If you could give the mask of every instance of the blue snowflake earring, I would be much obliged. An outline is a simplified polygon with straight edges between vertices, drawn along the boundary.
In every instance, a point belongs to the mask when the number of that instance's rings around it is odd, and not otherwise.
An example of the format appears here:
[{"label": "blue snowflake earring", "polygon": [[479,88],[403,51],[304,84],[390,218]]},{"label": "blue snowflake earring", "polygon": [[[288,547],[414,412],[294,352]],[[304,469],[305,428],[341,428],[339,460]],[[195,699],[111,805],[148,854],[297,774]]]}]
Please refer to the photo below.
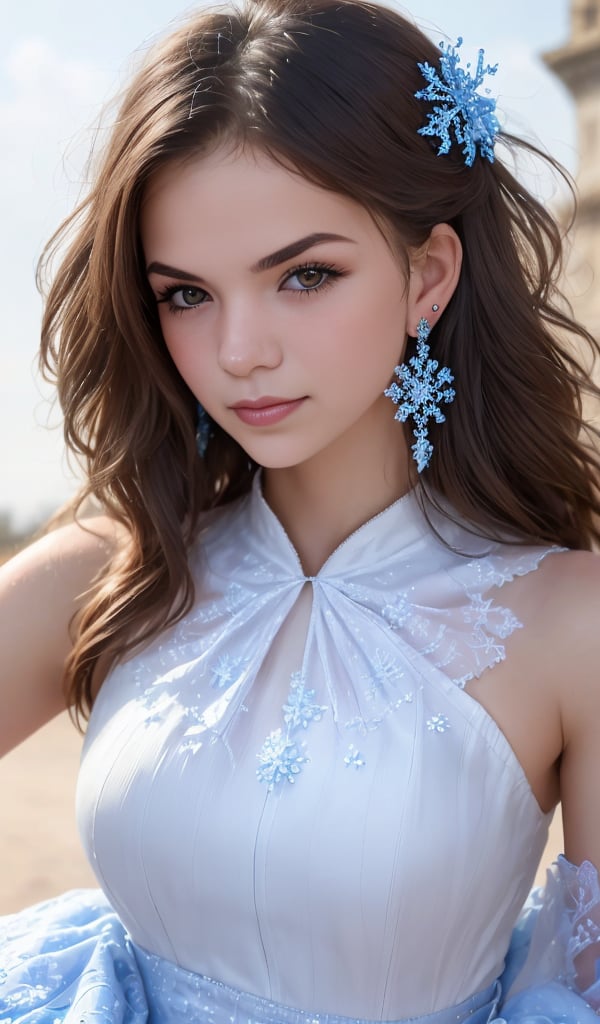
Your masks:
[{"label": "blue snowflake earring", "polygon": [[196,438],[196,445],[199,456],[203,459],[207,450],[209,441],[213,435],[213,424],[211,419],[206,411],[199,401],[197,407]]},{"label": "blue snowflake earring", "polygon": [[492,76],[496,74],[498,65],[484,65],[484,51],[480,48],[475,74],[471,73],[470,62],[463,68],[459,67],[460,59],[458,51],[463,41],[459,36],[456,47],[440,44],[441,54],[439,62],[439,70],[427,63],[419,63],[418,67],[429,85],[415,93],[415,97],[435,104],[426,124],[417,131],[423,136],[437,136],[440,140],[438,155],[449,153],[452,143],[450,132],[453,130],[456,141],[463,146],[462,152],[467,166],[472,166],[478,150],[490,162],[494,162],[494,143],[501,126],[495,114],[496,101],[489,96],[490,90],[486,89],[486,95],[481,95],[477,90],[487,75]]},{"label": "blue snowflake earring", "polygon": [[395,368],[394,372],[401,384],[394,382],[384,392],[398,407],[394,418],[403,424],[411,415],[415,423],[413,434],[415,441],[411,448],[419,474],[428,466],[433,452],[433,447],[428,437],[428,421],[431,417],[438,423],[445,422],[445,416],[439,407],[441,403],[451,404],[455,397],[455,390],[449,386],[455,381],[448,367],[439,368],[438,361],[430,359],[430,349],[427,342],[431,331],[431,326],[426,318],[422,318],[417,325],[417,353],[411,357],[408,365],[404,363]]}]

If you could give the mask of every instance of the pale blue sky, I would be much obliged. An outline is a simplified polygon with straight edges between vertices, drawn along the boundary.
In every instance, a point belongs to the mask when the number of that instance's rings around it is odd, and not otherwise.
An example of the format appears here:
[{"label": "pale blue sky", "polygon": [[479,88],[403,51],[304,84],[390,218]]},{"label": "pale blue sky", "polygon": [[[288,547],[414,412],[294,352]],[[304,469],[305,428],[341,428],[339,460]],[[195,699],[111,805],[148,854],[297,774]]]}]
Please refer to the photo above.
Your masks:
[{"label": "pale blue sky", "polygon": [[[109,0],[83,5],[80,0],[30,0],[9,5],[0,39],[0,225],[0,278],[4,294],[0,349],[0,512],[11,511],[18,524],[29,522],[52,508],[72,491],[75,484],[65,468],[59,429],[47,430],[47,424],[60,422],[34,372],[41,304],[34,287],[34,267],[42,244],[72,205],[82,185],[82,168],[91,137],[89,129],[103,104],[124,81],[134,52],[193,6],[165,0]],[[465,36],[465,52],[484,46],[488,61],[501,63],[494,85],[502,119],[512,131],[537,139],[572,171],[576,172],[575,133],[572,104],[562,87],[545,68],[538,54],[563,42],[569,34],[569,0],[507,0],[487,4],[477,0],[413,0],[398,7],[409,12],[435,40]],[[538,181],[539,190],[551,200],[552,190],[547,180]]]}]

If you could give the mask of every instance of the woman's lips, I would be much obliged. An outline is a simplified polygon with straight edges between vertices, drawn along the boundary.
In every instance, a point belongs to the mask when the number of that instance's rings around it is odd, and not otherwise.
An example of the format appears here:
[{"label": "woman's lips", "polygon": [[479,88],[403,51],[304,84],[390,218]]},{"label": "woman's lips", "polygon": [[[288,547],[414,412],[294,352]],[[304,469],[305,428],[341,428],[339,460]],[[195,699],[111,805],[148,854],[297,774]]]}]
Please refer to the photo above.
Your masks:
[{"label": "woman's lips", "polygon": [[295,410],[305,401],[305,397],[291,400],[266,396],[256,400],[241,401],[230,407],[245,424],[255,426],[268,426],[276,423],[283,419]]}]

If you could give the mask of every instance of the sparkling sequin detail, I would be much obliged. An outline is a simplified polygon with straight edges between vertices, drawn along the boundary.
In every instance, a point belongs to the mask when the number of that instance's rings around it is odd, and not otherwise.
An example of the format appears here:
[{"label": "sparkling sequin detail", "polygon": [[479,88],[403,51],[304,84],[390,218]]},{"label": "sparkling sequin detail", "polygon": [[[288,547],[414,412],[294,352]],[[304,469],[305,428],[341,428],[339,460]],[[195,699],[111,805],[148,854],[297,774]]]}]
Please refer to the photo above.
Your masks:
[{"label": "sparkling sequin detail", "polygon": [[427,720],[426,724],[428,730],[437,733],[445,733],[450,727],[450,723],[448,717],[444,714],[439,713],[432,716]]},{"label": "sparkling sequin detail", "polygon": [[359,750],[352,744],[348,747],[348,753],[344,758],[344,762],[347,767],[353,767],[357,769],[364,767],[366,763]]}]

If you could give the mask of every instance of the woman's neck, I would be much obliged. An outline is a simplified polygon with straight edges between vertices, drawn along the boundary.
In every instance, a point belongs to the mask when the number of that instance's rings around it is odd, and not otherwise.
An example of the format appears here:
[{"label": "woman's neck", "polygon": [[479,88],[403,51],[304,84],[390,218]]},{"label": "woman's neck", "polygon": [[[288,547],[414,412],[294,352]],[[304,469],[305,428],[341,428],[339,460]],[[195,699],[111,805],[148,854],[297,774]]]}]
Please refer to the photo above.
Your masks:
[{"label": "woman's neck", "polygon": [[326,560],[344,540],[364,523],[394,502],[411,488],[406,457],[401,444],[387,451],[362,451],[355,449],[343,452],[328,450],[297,466],[280,469],[264,469],[263,474],[263,492],[265,499],[282,524],[300,559],[306,575],[316,575]]}]

